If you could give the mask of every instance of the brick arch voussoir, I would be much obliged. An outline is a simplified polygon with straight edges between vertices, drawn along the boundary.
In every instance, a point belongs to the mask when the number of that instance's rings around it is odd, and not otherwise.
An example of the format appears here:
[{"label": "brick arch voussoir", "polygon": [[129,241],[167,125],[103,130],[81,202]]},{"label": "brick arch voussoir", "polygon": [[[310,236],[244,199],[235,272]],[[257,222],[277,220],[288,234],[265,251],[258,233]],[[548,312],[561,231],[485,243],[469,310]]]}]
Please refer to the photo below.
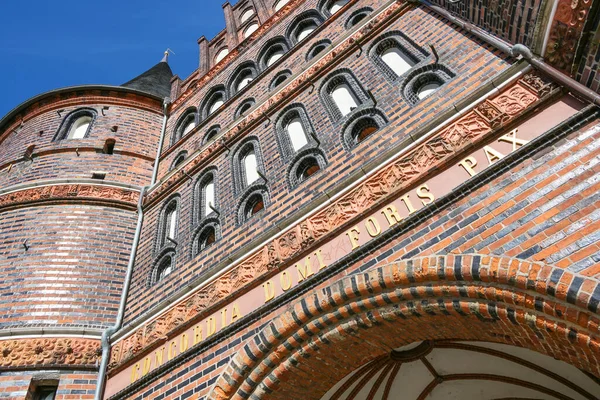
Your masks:
[{"label": "brick arch voussoir", "polygon": [[[477,254],[450,255],[420,257],[396,262],[343,278],[325,288],[316,289],[306,294],[266,326],[238,352],[217,380],[207,398],[215,400],[275,398],[273,390],[286,384],[286,396],[298,386],[286,383],[298,379],[311,379],[311,363],[320,362],[315,355],[325,348],[330,355],[335,350],[341,350],[354,341],[362,343],[351,352],[351,362],[336,364],[339,378],[352,371],[346,369],[381,356],[392,349],[415,341],[452,339],[493,341],[532,349],[570,363],[600,377],[600,319],[598,315],[599,280],[578,275],[550,265],[512,258]],[[312,387],[314,394],[325,388]],[[499,329],[490,331],[491,322]],[[397,324],[402,320],[410,324]]]}]

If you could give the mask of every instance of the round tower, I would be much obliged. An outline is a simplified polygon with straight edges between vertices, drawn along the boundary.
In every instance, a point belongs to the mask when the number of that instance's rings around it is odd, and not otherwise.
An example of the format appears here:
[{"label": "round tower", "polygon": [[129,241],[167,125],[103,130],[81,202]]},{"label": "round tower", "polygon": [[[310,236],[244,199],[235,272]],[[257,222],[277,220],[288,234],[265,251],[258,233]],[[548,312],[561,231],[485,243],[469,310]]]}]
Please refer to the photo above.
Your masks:
[{"label": "round tower", "polygon": [[0,234],[3,239],[0,246],[0,367],[4,380],[10,381],[12,398],[37,398],[53,391],[63,395],[79,394],[89,397],[94,391],[101,350],[102,331],[114,324],[119,308],[121,293],[137,223],[137,204],[143,187],[150,184],[163,118],[163,102],[170,92],[171,70],[165,59],[143,74],[121,86],[94,85],[63,88],[39,95],[18,106],[0,121]]}]

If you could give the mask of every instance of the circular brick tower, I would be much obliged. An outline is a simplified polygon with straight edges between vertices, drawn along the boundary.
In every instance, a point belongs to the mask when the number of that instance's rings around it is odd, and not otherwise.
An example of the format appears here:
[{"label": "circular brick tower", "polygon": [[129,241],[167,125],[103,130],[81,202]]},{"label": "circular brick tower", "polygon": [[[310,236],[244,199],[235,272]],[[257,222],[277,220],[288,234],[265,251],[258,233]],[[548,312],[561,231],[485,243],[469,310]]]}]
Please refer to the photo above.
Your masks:
[{"label": "circular brick tower", "polygon": [[0,247],[0,378],[10,382],[12,399],[43,395],[46,388],[53,387],[59,395],[93,395],[100,353],[100,340],[103,330],[114,324],[137,220],[136,206],[143,186],[150,184],[163,116],[163,99],[169,95],[172,72],[165,60],[123,86],[82,86],[60,89],[37,96],[18,106],[0,121],[0,234],[3,238]]}]

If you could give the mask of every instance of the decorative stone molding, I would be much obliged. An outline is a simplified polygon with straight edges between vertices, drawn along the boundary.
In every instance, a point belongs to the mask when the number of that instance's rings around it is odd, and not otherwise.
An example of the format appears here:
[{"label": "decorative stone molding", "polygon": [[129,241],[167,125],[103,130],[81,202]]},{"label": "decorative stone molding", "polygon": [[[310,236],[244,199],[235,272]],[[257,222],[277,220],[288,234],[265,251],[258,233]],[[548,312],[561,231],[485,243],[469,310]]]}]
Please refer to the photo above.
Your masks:
[{"label": "decorative stone molding", "polygon": [[430,171],[434,170],[462,151],[485,139],[497,129],[514,121],[526,111],[540,103],[542,93],[548,93],[551,86],[542,79],[529,74],[495,97],[487,100],[427,141],[399,159],[384,168],[324,209],[298,224],[280,237],[274,240],[208,285],[193,294],[160,316],[140,327],[131,335],[116,344],[112,350],[109,368],[114,371],[162,340],[175,334],[185,326],[206,316],[228,301],[267,279],[318,242],[322,242],[358,217],[366,215],[380,205],[411,185]]},{"label": "decorative stone molding", "polygon": [[88,369],[96,369],[101,356],[101,351],[100,340],[96,339],[70,338],[41,338],[39,339],[26,339],[4,340],[0,341],[0,371],[31,368],[36,369],[43,367],[60,368],[68,367],[69,368],[75,367]]},{"label": "decorative stone molding", "polygon": [[121,188],[86,184],[61,184],[57,185],[28,188],[0,195],[0,210],[12,208],[17,208],[29,205],[35,203],[43,203],[78,202],[110,204],[131,209],[135,209],[139,195],[139,191]]},{"label": "decorative stone molding", "polygon": [[551,27],[549,40],[546,49],[546,59],[556,68],[570,75],[579,41],[583,33],[584,26],[586,21],[592,4],[592,0],[559,0],[558,6]]}]

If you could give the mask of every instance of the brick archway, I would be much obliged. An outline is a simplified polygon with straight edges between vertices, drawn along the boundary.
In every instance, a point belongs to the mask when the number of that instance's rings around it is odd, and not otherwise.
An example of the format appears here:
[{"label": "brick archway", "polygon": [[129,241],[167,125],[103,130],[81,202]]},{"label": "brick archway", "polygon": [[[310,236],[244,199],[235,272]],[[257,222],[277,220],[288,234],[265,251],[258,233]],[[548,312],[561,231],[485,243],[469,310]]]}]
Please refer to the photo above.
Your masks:
[{"label": "brick archway", "polygon": [[357,367],[396,348],[416,341],[453,339],[495,342],[528,348],[566,362],[596,376],[600,376],[600,320],[597,307],[600,300],[600,286],[596,279],[580,276],[553,266],[512,258],[472,254],[422,257],[373,268],[363,273],[348,276],[323,288],[315,289],[292,303],[285,312],[271,322],[232,359],[213,387],[208,399],[289,398],[319,399],[332,385]]}]

